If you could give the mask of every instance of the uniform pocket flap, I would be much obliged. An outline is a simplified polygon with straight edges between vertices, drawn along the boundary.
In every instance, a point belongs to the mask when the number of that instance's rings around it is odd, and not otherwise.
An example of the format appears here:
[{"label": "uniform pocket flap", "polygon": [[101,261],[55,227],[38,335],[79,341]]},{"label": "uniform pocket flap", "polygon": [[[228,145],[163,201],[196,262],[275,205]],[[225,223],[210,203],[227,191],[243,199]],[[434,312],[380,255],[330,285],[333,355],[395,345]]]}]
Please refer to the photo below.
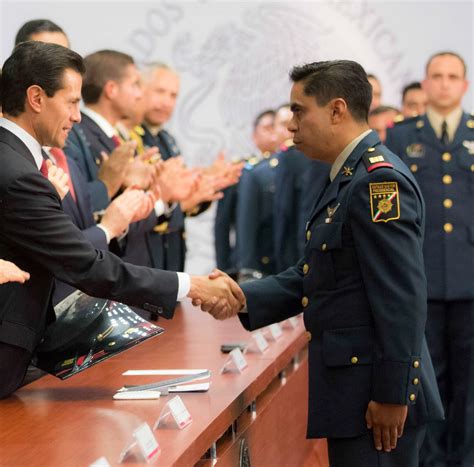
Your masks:
[{"label": "uniform pocket flap", "polygon": [[324,331],[322,343],[323,360],[326,366],[351,366],[372,364],[373,360],[374,344],[373,328],[366,326],[362,327],[344,328]]}]

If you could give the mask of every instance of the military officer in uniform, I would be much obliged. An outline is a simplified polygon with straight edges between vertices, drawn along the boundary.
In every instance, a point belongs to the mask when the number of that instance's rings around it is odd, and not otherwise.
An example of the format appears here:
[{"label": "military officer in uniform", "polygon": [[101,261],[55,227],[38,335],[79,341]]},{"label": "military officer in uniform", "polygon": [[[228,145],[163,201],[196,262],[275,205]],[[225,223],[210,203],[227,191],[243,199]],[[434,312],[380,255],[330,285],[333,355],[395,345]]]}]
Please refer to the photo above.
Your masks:
[{"label": "military officer in uniform", "polygon": [[[238,183],[227,188],[223,191],[224,197],[218,202],[217,207],[214,232],[215,239],[216,261],[218,268],[229,273],[235,273],[237,269],[237,261],[235,249],[236,227],[237,202],[238,196]],[[254,119],[252,138],[258,153],[244,159],[245,163],[252,163],[275,151],[277,144],[276,136],[274,130],[275,111],[270,109],[262,112]],[[239,159],[235,162],[242,162]]]},{"label": "military officer in uniform", "polygon": [[[182,155],[176,140],[163,126],[172,117],[180,87],[179,77],[176,72],[166,65],[157,63],[151,65],[142,73],[144,89],[144,100],[146,105],[143,126],[144,131],[143,142],[146,147],[157,146],[163,160]],[[194,216],[203,212],[211,205],[207,202],[195,207],[191,211],[184,212],[179,205],[171,205],[168,214],[168,218],[156,225],[149,237],[154,264],[163,269],[175,271],[184,271],[186,251],[185,232],[184,220],[186,215]]]},{"label": "military officer in uniform", "polygon": [[326,181],[329,175],[329,165],[319,161],[310,160],[294,146],[291,134],[287,128],[292,115],[288,105],[284,105],[277,109],[280,117],[276,122],[276,131],[283,142],[280,146],[280,151],[276,156],[279,162],[275,170],[275,191],[273,209],[273,227],[275,264],[276,272],[280,272],[295,264],[303,254],[305,242],[305,224],[313,205],[313,201],[325,186]]},{"label": "military officer in uniform", "polygon": [[418,452],[423,439],[425,422],[443,416],[431,361],[424,339],[426,312],[426,287],[422,251],[424,224],[424,205],[420,190],[413,176],[400,159],[381,144],[377,134],[369,129],[367,119],[371,98],[371,88],[363,68],[355,62],[343,60],[308,64],[292,69],[291,107],[294,115],[288,127],[294,136],[295,146],[309,157],[332,165],[326,189],[317,200],[307,225],[305,254],[297,265],[277,275],[243,284],[247,307],[239,316],[245,327],[253,330],[303,312],[309,343],[309,389],[308,438],[328,438],[330,464],[334,467],[418,466]]},{"label": "military officer in uniform", "polygon": [[406,120],[398,124],[388,133],[387,146],[401,156],[419,183],[426,201],[426,229],[424,254],[428,284],[428,316],[426,334],[446,412],[446,420],[428,427],[427,435],[422,455],[423,466],[455,465],[460,466],[472,466],[474,462],[474,240],[474,211],[472,202],[474,193],[474,117],[462,111],[461,102],[468,86],[466,79],[466,69],[463,59],[455,53],[443,52],[430,57],[426,69],[426,77],[422,84],[429,100],[426,115]]}]

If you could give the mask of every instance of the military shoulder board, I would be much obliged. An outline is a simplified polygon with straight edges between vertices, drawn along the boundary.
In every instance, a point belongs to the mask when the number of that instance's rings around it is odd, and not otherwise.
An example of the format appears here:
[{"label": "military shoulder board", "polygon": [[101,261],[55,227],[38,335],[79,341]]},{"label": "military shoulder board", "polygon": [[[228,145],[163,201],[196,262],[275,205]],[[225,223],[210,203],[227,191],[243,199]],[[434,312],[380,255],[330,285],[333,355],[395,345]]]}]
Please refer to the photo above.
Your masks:
[{"label": "military shoulder board", "polygon": [[372,147],[367,150],[363,155],[363,160],[367,170],[369,173],[376,169],[384,167],[387,168],[393,168],[393,164],[387,161],[386,161],[385,157],[374,148]]}]

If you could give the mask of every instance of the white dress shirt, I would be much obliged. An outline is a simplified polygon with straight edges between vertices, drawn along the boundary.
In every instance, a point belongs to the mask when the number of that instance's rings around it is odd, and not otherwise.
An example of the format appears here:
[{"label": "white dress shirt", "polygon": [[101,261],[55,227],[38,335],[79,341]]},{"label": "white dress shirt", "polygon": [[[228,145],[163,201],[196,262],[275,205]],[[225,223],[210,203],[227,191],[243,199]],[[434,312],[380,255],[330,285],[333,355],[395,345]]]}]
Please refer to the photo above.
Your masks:
[{"label": "white dress shirt", "polygon": [[460,106],[445,116],[438,113],[434,110],[428,106],[426,113],[428,119],[439,140],[442,135],[442,125],[445,120],[447,125],[447,130],[449,141],[453,141],[456,131],[461,121],[463,112],[462,108]]}]

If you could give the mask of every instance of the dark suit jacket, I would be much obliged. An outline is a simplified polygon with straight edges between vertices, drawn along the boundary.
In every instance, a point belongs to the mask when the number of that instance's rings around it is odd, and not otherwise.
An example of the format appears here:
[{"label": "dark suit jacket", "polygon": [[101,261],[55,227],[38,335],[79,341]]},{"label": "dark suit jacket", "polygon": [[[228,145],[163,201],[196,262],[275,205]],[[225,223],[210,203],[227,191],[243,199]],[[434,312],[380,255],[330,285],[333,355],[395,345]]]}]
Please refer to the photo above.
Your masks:
[{"label": "dark suit jacket", "polygon": [[[110,153],[115,149],[116,145],[91,118],[81,113],[81,123],[75,126],[68,139],[68,147],[67,152],[68,158],[78,164],[83,174],[87,179],[91,198],[97,197],[97,187],[104,184],[97,178],[100,165],[102,161],[101,152]],[[150,246],[149,234],[158,221],[153,211],[147,219],[130,225],[128,235],[120,243],[120,250],[116,252],[121,256],[123,260],[137,265],[160,268],[160,264],[154,261]],[[78,144],[78,140],[84,140],[85,144]]]},{"label": "dark suit jacket", "polygon": [[39,172],[31,154],[23,142],[6,129],[0,128],[0,156],[2,163],[0,174],[0,257],[13,262],[30,273],[31,279],[24,284],[11,283],[0,286],[0,341],[33,351],[41,338],[47,321],[54,318],[51,300],[54,278],[61,280],[93,296],[109,298],[156,312],[169,319],[173,316],[178,287],[178,279],[175,273],[144,268],[125,263],[109,252],[95,249],[63,211],[61,202],[54,187]]},{"label": "dark suit jacket", "polygon": [[[474,210],[473,206],[474,186],[474,116],[464,113],[452,142],[445,146],[437,137],[426,115],[402,121],[393,128],[388,130],[386,145],[392,150],[397,153],[412,171],[420,186],[426,201],[426,233],[424,247],[425,268],[428,281],[428,298],[435,300],[474,300]],[[447,225],[453,226],[451,230],[445,231]]]},{"label": "dark suit jacket", "polygon": [[[382,145],[376,133],[372,132],[359,143],[344,165],[349,171],[341,170],[316,204],[307,226],[307,240],[304,256],[298,264],[276,276],[243,284],[249,313],[239,315],[247,329],[255,329],[303,312],[306,327],[309,332],[309,384],[308,437],[357,437],[367,432],[365,414],[369,401],[409,405],[408,424],[419,424],[442,417],[442,408],[434,372],[424,338],[426,315],[426,282],[424,273],[422,250],[424,223],[424,204],[418,185],[409,171],[399,158]],[[393,167],[367,164],[371,159],[380,162],[380,158]],[[334,209],[332,217],[328,212],[328,207]]]}]

